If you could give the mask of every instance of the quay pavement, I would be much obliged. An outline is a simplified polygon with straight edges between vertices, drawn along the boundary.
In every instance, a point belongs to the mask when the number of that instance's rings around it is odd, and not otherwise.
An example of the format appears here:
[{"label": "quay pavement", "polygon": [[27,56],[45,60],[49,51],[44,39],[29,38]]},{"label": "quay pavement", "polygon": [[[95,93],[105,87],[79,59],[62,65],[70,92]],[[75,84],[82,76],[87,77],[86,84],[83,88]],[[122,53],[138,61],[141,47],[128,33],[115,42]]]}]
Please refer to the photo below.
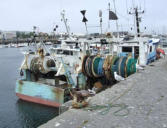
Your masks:
[{"label": "quay pavement", "polygon": [[[96,110],[97,106],[95,107],[93,111],[82,109],[70,109],[46,123],[38,128],[167,128],[167,58],[165,58],[152,63],[144,68],[146,69],[136,73],[129,77],[124,81],[120,82],[100,93],[96,95],[90,99],[90,105],[106,105],[106,108]],[[112,105],[107,107],[107,105],[112,103]]]}]

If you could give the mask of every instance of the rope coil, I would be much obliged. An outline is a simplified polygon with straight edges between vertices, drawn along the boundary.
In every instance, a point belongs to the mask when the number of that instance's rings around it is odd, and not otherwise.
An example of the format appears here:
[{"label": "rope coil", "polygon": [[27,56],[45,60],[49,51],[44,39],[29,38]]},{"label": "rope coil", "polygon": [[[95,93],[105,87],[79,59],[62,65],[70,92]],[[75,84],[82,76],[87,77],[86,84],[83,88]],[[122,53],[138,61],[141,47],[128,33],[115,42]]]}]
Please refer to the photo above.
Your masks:
[{"label": "rope coil", "polygon": [[82,71],[85,76],[92,78],[106,77],[109,80],[115,81],[114,76],[114,72],[116,72],[121,76],[126,78],[127,77],[132,74],[136,72],[136,63],[137,61],[133,58],[131,56],[127,57],[123,57],[113,56],[110,55],[105,58],[98,56],[85,56],[83,60],[82,67]]}]

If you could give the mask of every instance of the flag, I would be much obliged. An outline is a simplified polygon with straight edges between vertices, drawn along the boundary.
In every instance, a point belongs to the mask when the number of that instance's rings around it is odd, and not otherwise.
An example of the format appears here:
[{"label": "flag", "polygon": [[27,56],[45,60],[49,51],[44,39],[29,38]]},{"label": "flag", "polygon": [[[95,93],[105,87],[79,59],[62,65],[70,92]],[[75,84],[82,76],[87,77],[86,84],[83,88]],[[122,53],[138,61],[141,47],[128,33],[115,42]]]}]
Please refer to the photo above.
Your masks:
[{"label": "flag", "polygon": [[86,22],[85,23],[88,21],[86,17],[85,16],[86,10],[81,10],[83,11],[79,11],[82,13],[83,17],[82,22]]},{"label": "flag", "polygon": [[99,10],[99,17],[102,17],[102,10]]},{"label": "flag", "polygon": [[88,21],[84,15],[82,22],[87,22]]},{"label": "flag", "polygon": [[83,16],[85,16],[86,10],[82,10],[79,12],[81,12]]},{"label": "flag", "polygon": [[118,20],[118,17],[117,16],[114,12],[110,11],[109,12],[109,20]]}]

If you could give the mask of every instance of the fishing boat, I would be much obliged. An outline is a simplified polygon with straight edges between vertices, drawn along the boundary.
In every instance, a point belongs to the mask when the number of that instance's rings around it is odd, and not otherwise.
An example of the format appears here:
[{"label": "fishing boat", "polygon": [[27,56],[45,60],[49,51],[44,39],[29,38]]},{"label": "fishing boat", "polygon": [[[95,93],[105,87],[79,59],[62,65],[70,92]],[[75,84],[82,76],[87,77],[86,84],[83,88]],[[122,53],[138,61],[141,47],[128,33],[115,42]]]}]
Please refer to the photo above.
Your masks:
[{"label": "fishing boat", "polygon": [[156,50],[158,47],[160,40],[158,39],[151,39],[142,37],[138,38],[135,38],[135,37],[131,39],[125,39],[120,42],[116,44],[115,45],[114,50],[113,48],[113,53],[116,52],[117,52],[117,55],[121,57],[122,56],[128,56],[129,54],[133,56],[132,57],[139,60],[139,64],[144,66],[156,60]]},{"label": "fishing boat", "polygon": [[[46,51],[49,51],[46,47],[44,43],[42,43],[41,46],[36,46],[38,47],[35,52],[31,51],[25,52],[24,55],[25,57],[20,69],[21,69],[20,76],[21,74],[22,78],[16,82],[16,94],[20,99],[28,101],[46,105],[55,107],[59,107],[60,106],[67,101],[71,99],[70,90],[70,88],[75,88],[78,84],[82,89],[85,85],[85,80],[80,80],[85,78],[82,74],[78,74],[78,71],[81,70],[81,50],[77,48],[73,49],[69,48],[69,46],[63,45],[63,43],[61,47],[54,49],[55,51],[52,53]],[[78,79],[80,82],[77,82]]]},{"label": "fishing boat", "polygon": [[[66,27],[69,38],[70,39],[61,39],[60,45],[55,47],[51,47],[49,51],[43,42],[40,46],[35,45],[35,52],[29,51],[24,54],[25,56],[24,60],[21,66],[21,71],[20,76],[21,74],[22,78],[16,82],[16,94],[20,99],[49,106],[58,107],[60,106],[67,101],[71,99],[71,90],[72,88],[76,88],[77,84],[80,88],[84,88],[85,84],[85,77],[81,74],[83,73],[78,73],[81,68],[81,53],[86,50],[82,51],[78,45],[80,45],[78,42],[71,37],[67,26],[67,20],[65,19],[64,12],[62,12],[61,15]],[[81,48],[85,48],[83,47],[81,46]]]},{"label": "fishing boat", "polygon": [[55,76],[57,72],[57,68],[55,60],[44,52],[43,49],[39,49],[37,53],[31,52],[26,53],[25,56],[24,60],[21,66],[21,70],[20,75],[23,77],[19,80],[17,80],[16,85],[16,94],[20,99],[28,101],[55,107],[58,107],[70,98],[68,87],[68,85],[65,79],[61,76]]},{"label": "fishing boat", "polygon": [[138,64],[142,66],[144,66],[156,60],[156,49],[157,49],[160,42],[160,39],[158,38],[151,38],[142,36],[142,33],[140,31],[140,24],[141,20],[138,20],[142,17],[139,18],[139,15],[144,13],[145,12],[144,10],[142,11],[137,6],[135,7],[127,14],[134,15],[135,21],[134,28],[136,28],[135,35],[128,35],[122,40],[118,42],[118,41],[113,44],[112,54],[116,54],[121,57],[122,56],[126,56],[131,55],[134,59],[138,60]]}]

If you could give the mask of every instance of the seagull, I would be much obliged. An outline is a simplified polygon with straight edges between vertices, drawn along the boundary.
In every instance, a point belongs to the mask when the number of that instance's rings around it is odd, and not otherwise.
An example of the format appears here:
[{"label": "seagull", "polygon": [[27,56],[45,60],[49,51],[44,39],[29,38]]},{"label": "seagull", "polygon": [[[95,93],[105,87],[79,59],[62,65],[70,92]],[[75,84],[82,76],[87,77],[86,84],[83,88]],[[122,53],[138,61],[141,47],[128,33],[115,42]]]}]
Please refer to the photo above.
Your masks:
[{"label": "seagull", "polygon": [[126,79],[121,76],[116,73],[118,72],[114,72],[114,76],[115,80],[120,81],[122,81]]},{"label": "seagull", "polygon": [[144,68],[136,63],[136,69],[139,70],[144,70]]},{"label": "seagull", "polygon": [[140,67],[139,63],[137,59],[136,65],[136,69],[139,70],[144,70],[144,69],[141,65]]}]

